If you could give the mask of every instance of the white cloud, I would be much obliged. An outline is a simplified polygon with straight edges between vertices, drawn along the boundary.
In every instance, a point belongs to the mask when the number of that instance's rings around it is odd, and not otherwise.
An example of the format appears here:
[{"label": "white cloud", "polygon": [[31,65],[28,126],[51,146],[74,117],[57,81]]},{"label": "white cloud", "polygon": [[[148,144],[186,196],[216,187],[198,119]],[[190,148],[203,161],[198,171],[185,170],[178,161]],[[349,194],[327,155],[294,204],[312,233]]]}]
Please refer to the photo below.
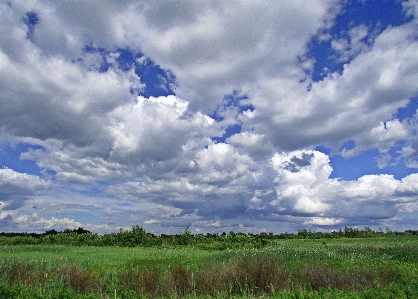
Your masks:
[{"label": "white cloud", "polygon": [[[305,158],[309,154],[313,154],[309,161],[303,162],[301,152],[296,152],[285,155],[276,156],[273,160],[273,166],[278,173],[276,190],[278,198],[269,203],[277,210],[277,213],[292,215],[305,214],[322,219],[342,218],[349,222],[358,221],[354,218],[392,218],[399,212],[403,203],[410,203],[418,201],[418,193],[416,188],[417,178],[416,174],[410,175],[401,180],[397,180],[391,175],[366,175],[355,181],[339,181],[328,177],[330,173],[327,158],[324,154],[314,151],[305,153]],[[298,169],[298,165],[291,165],[297,163],[306,165]],[[316,222],[319,226],[320,219]]]},{"label": "white cloud", "polygon": [[[76,188],[81,184],[95,187],[98,181],[106,183],[105,193],[145,211],[140,217],[127,208],[117,214],[150,225],[172,226],[195,223],[199,229],[237,227],[248,219],[279,221],[291,219],[299,224],[332,226],[368,219],[394,219],[397,214],[416,210],[417,197],[416,176],[411,174],[400,181],[389,175],[367,176],[348,182],[330,178],[332,171],[328,156],[312,149],[317,145],[330,146],[336,154],[346,140],[353,140],[356,147],[340,152],[345,157],[351,157],[371,148],[377,148],[382,155],[377,161],[382,168],[402,160],[410,167],[416,167],[416,125],[414,119],[400,121],[394,117],[398,108],[404,107],[417,92],[418,46],[415,23],[386,28],[379,36],[363,25],[348,28],[346,39],[333,40],[328,30],[343,7],[338,1],[238,2],[166,2],[109,1],[76,3],[32,0],[0,4],[0,90],[0,131],[2,138],[39,145],[44,149],[28,149],[19,158],[35,161],[45,175],[58,180],[52,181],[6,169],[1,170],[2,201],[15,209],[21,208],[26,198],[46,190],[49,186],[64,183]],[[146,85],[133,70],[121,72],[117,61],[118,49],[130,49],[141,52],[165,69],[170,69],[177,78],[176,96],[139,97],[129,90],[145,91]],[[308,77],[315,62],[309,55],[308,44],[314,36],[330,42],[345,64],[341,73],[335,72],[317,83]],[[20,216],[3,212],[2,217],[25,227],[31,221],[40,227],[78,225],[78,221],[68,217]],[[39,21],[28,39],[28,26],[22,21],[29,10],[37,14]],[[233,125],[241,126],[242,132],[228,137],[225,143],[215,143],[210,137],[221,137]],[[226,106],[224,96],[233,92],[246,97],[236,105]],[[416,14],[416,0],[402,3],[412,16]],[[405,141],[397,159],[391,157],[391,150],[401,141]],[[86,45],[104,49],[106,55],[82,50]],[[110,66],[106,72],[99,71],[104,59]],[[22,199],[10,199],[13,191],[20,195]],[[221,120],[209,117],[216,110]]]},{"label": "white cloud", "polygon": [[[247,125],[255,127],[256,133],[274,141],[275,146],[283,150],[302,148],[322,142],[341,142],[349,138],[361,138],[360,134],[378,126],[383,121],[389,121],[397,108],[405,104],[411,94],[416,93],[414,72],[408,72],[407,69],[415,69],[414,63],[417,59],[416,43],[407,38],[414,29],[407,25],[388,29],[378,36],[372,48],[358,56],[347,65],[342,76],[334,76],[313,84],[311,93],[305,92],[309,82],[302,84],[297,82],[305,76],[297,64],[297,58],[305,54],[307,41],[315,34],[328,26],[338,10],[334,1],[318,1],[311,4],[303,2],[293,2],[286,5],[269,5],[270,10],[265,10],[263,5],[220,3],[209,3],[205,6],[186,3],[173,5],[173,3],[137,5],[124,1],[119,7],[105,1],[98,11],[95,5],[91,4],[72,7],[66,4],[40,4],[35,2],[31,5],[46,15],[39,17],[47,22],[52,18],[72,34],[82,40],[79,31],[103,46],[115,43],[141,47],[143,51],[157,62],[173,70],[178,79],[177,95],[188,101],[188,108],[194,110],[214,109],[226,93],[238,88],[248,94],[256,109],[255,117]],[[360,26],[351,29],[350,35],[354,45],[366,37],[367,28]],[[74,100],[68,99],[74,110],[82,109],[86,103],[77,101],[77,95]],[[36,43],[32,46],[25,40],[27,47],[46,50],[46,45]],[[99,91],[104,89],[100,86],[91,92],[99,99],[103,98]],[[68,26],[69,19],[77,20],[76,26]],[[46,25],[39,30],[51,30],[51,26]],[[99,108],[107,108],[101,99]],[[86,106],[90,111],[98,109],[94,106]],[[87,90],[80,88],[79,93],[84,94]],[[107,77],[110,73],[93,76]],[[375,106],[384,100],[385,105]],[[98,26],[99,19],[105,25]],[[94,78],[95,82],[100,82],[100,78]],[[22,14],[23,4],[19,4]],[[46,69],[46,73],[51,74],[51,70]],[[72,73],[67,68],[64,73]],[[294,101],[295,97],[304,101]],[[80,40],[79,48],[84,44]],[[92,139],[92,134],[85,137]],[[122,98],[130,98],[125,94]]]},{"label": "white cloud", "polygon": [[314,217],[313,217],[309,220],[304,222],[306,223],[303,224],[309,225],[313,225],[328,226],[334,226],[339,224],[343,222],[343,219],[328,218]]},{"label": "white cloud", "polygon": [[332,169],[329,165],[328,157],[324,154],[316,151],[311,151],[305,152],[300,151],[287,154],[284,153],[275,155],[272,160],[272,167],[276,170],[278,175],[275,181],[277,184],[276,191],[278,197],[269,204],[276,207],[278,211],[293,214],[322,215],[331,208],[326,202],[328,198],[321,192],[325,189],[332,190],[337,182],[336,180],[329,179]]},{"label": "white cloud", "polygon": [[233,147],[227,144],[221,143],[209,145],[208,149],[203,149],[197,153],[196,161],[200,170],[198,177],[201,182],[208,183],[221,183],[234,180],[246,174],[255,166],[252,160],[246,155],[242,155],[235,151]]},{"label": "white cloud", "polygon": [[25,61],[13,61],[5,53],[1,54],[8,59],[1,60],[4,66],[0,70],[0,85],[3,91],[0,98],[3,108],[0,113],[2,120],[2,129],[16,136],[37,138],[41,140],[52,139],[62,140],[81,147],[95,144],[95,151],[103,155],[103,151],[108,151],[109,139],[105,134],[104,125],[106,114],[120,105],[134,100],[129,92],[131,74],[123,74],[112,71],[105,73],[90,72],[66,60],[56,57],[51,58],[40,55],[35,48],[30,48],[21,59]]},{"label": "white cloud", "polygon": [[[256,219],[275,222],[288,217],[300,217],[306,225],[335,226],[342,224],[358,225],[367,219],[379,219],[389,221],[399,213],[407,213],[418,199],[418,192],[414,186],[417,180],[415,175],[408,176],[400,181],[389,175],[374,175],[364,176],[355,181],[341,181],[329,178],[332,170],[328,156],[317,151],[297,151],[275,155],[271,161],[271,166],[275,174],[269,173],[269,167],[258,165],[253,170],[259,174],[251,177],[247,172],[241,177],[231,177],[222,183],[210,184],[211,180],[191,173],[181,180],[163,180],[142,182],[129,182],[107,188],[107,192],[133,201],[158,203],[170,210],[174,208],[175,214],[153,213],[152,219],[163,222],[169,216],[179,220],[188,215],[195,215],[194,227],[202,229],[215,214],[219,221],[230,223],[231,218],[238,222],[247,219]],[[222,153],[217,153],[219,160],[223,161]],[[249,181],[253,181],[253,187],[249,188]],[[215,160],[213,165],[223,165]]]},{"label": "white cloud", "polygon": [[65,218],[57,218],[53,217],[47,218],[40,218],[36,213],[29,215],[16,215],[12,217],[11,214],[7,217],[0,219],[0,223],[2,224],[2,230],[11,232],[17,229],[20,231],[42,233],[48,230],[54,229],[58,231],[63,231],[66,229],[76,229],[82,227],[87,230],[97,233],[107,233],[113,229],[111,226],[105,224],[99,225],[87,224],[83,225],[83,224],[73,219]]},{"label": "white cloud", "polygon": [[154,219],[152,219],[150,220],[145,221],[142,223],[147,224],[158,224],[162,222]]},{"label": "white cloud", "polygon": [[[352,138],[361,143],[362,133],[377,128],[382,121],[389,121],[396,108],[404,104],[416,89],[411,82],[415,81],[414,72],[404,74],[402,70],[407,66],[411,69],[416,58],[416,44],[406,38],[413,28],[409,25],[388,29],[379,36],[372,48],[347,65],[342,75],[331,77],[313,85],[310,93],[305,92],[309,82],[302,84],[297,83],[304,75],[297,65],[297,58],[305,54],[307,41],[316,33],[328,27],[338,10],[335,1],[318,1],[308,5],[304,2],[293,2],[286,5],[269,6],[270,10],[265,10],[262,5],[219,3],[209,3],[205,6],[188,3],[176,4],[168,3],[162,4],[152,3],[136,5],[126,1],[117,6],[105,1],[98,11],[94,4],[72,6],[61,3],[39,3],[35,1],[28,4],[18,3],[11,12],[23,14],[31,10],[39,13],[40,22],[36,29],[57,42],[57,34],[73,36],[80,50],[89,38],[100,46],[119,45],[139,46],[155,61],[173,70],[180,82],[176,92],[188,102],[188,109],[214,109],[224,94],[238,88],[248,94],[256,109],[251,119],[245,119],[245,126],[256,128],[252,136],[262,136],[280,149],[295,149],[326,142],[333,144]],[[30,59],[32,65],[25,64],[27,77],[44,79],[34,81],[32,85],[44,86],[48,84],[57,87],[44,95],[48,101],[38,103],[60,127],[34,127],[28,132],[39,138],[51,137],[67,139],[77,144],[101,140],[101,155],[108,154],[111,143],[107,132],[103,132],[102,114],[115,109],[131,109],[132,103],[127,86],[134,84],[129,77],[111,70],[104,74],[88,72],[57,57],[69,57],[65,50],[54,50],[59,56],[43,56],[45,50],[53,48],[50,43],[43,43],[40,37],[32,43],[27,41],[23,23],[20,38],[14,41],[25,45],[26,53],[37,53]],[[353,44],[357,44],[367,36],[367,28],[360,26],[351,29],[350,34]],[[114,128],[113,134],[118,135],[114,150],[131,138]],[[60,103],[65,104],[64,111],[68,116],[57,119]],[[51,92],[62,95],[63,99],[56,104],[50,97]],[[382,100],[386,103],[371,111],[368,107]],[[81,118],[89,119],[89,127],[81,127]],[[29,129],[27,125],[16,133],[26,134]],[[14,16],[7,25],[12,26],[18,16]],[[60,25],[54,27],[47,24],[52,20]],[[76,26],[70,26],[69,19],[76,20]],[[8,68],[12,70],[19,64],[11,63]],[[27,122],[38,120],[28,117]],[[146,125],[138,130],[148,130]],[[402,87],[402,94],[395,94]],[[373,80],[380,74],[381,80]],[[294,101],[295,97],[306,100]],[[368,118],[361,118],[367,112]],[[363,147],[374,146],[366,143]],[[369,80],[362,80],[367,75]]]},{"label": "white cloud", "polygon": [[[280,75],[279,70],[286,76],[294,76],[295,69],[291,65],[297,61],[297,55],[303,55],[306,40],[320,29],[332,16],[327,14],[335,1],[318,1],[307,3],[303,1],[294,1],[285,3],[268,4],[244,2],[239,3],[225,2],[208,2],[204,6],[188,2],[184,2],[173,11],[171,3],[146,6],[144,18],[135,14],[123,21],[133,23],[140,27],[149,29],[138,33],[141,46],[153,60],[173,70],[179,81],[178,95],[191,102],[191,109],[212,109],[224,95],[237,88],[244,89],[250,84],[259,83],[262,77]],[[169,10],[170,18],[165,17]]]},{"label": "white cloud", "polygon": [[139,163],[147,159],[151,159],[157,161],[165,160],[176,156],[188,138],[190,133],[194,131],[196,127],[196,122],[202,122],[194,118],[188,119],[182,119],[183,115],[187,107],[187,102],[181,100],[173,96],[146,99],[142,97],[138,97],[137,103],[133,105],[128,105],[120,107],[111,114],[112,123],[108,127],[113,140],[113,146],[111,154],[111,158],[117,161],[122,160]]},{"label": "white cloud", "polygon": [[8,168],[0,168],[0,174],[1,194],[4,196],[8,194],[25,195],[30,195],[35,194],[46,189],[50,186],[50,182],[42,179],[37,176],[24,173],[20,173]]},{"label": "white cloud", "polygon": [[[292,149],[314,145],[319,143],[327,143],[337,149],[344,140],[351,139],[359,143],[361,150],[373,147],[377,147],[385,150],[396,140],[402,140],[406,134],[406,130],[395,120],[391,121],[394,114],[398,108],[406,105],[410,97],[417,93],[417,86],[413,83],[417,78],[416,72],[412,71],[418,62],[418,43],[411,41],[408,37],[413,31],[409,25],[398,28],[389,28],[377,37],[374,45],[371,50],[358,56],[345,66],[342,74],[332,74],[322,81],[313,83],[311,91],[307,93],[300,91],[304,86],[293,86],[295,90],[300,90],[296,94],[293,89],[289,89],[293,97],[288,96],[276,101],[276,105],[265,105],[259,113],[259,118],[269,119],[272,123],[265,127],[267,137],[275,141],[275,145],[287,149]],[[384,131],[376,132],[377,128],[382,125],[382,121],[387,121],[390,126]],[[304,99],[300,101],[293,101],[294,97]],[[371,135],[374,142],[367,141]],[[260,106],[255,103],[256,109]]]},{"label": "white cloud", "polygon": [[31,196],[33,196],[45,191],[51,186],[51,182],[38,177],[38,176],[26,174],[27,173],[20,173],[8,168],[0,169],[0,201],[3,202],[0,208],[2,210],[15,210],[23,206],[24,202]]},{"label": "white cloud", "polygon": [[365,25],[360,25],[350,29],[348,34],[349,38],[342,38],[338,40],[331,40],[331,47],[339,54],[338,60],[342,62],[346,62],[350,60],[362,52],[368,50],[368,42],[367,38],[369,34],[368,29]]},{"label": "white cloud", "polygon": [[91,155],[98,154],[97,152],[101,148],[82,147],[82,148],[59,141],[49,140],[42,142],[38,140],[33,143],[45,146],[45,150],[35,149],[31,149],[21,154],[20,159],[37,160],[37,165],[43,169],[52,170],[55,174],[56,178],[60,180],[75,183],[92,183],[98,180],[108,180],[116,177],[121,178],[126,177],[130,175],[125,166],[112,161],[108,160],[103,157],[91,157]]},{"label": "white cloud", "polygon": [[412,196],[416,197],[418,193],[418,174],[411,174],[401,180],[401,184],[397,185],[396,192],[403,195],[408,196]]},{"label": "white cloud", "polygon": [[411,0],[407,1],[403,1],[402,4],[403,7],[407,14],[407,15],[415,17],[413,21],[417,22],[418,20],[418,1],[416,0]]},{"label": "white cloud", "polygon": [[268,140],[265,135],[257,134],[253,132],[241,132],[241,133],[233,135],[226,140],[227,143],[232,145],[238,150],[248,154],[254,159],[264,159],[271,156],[274,152],[274,148],[272,144]]}]

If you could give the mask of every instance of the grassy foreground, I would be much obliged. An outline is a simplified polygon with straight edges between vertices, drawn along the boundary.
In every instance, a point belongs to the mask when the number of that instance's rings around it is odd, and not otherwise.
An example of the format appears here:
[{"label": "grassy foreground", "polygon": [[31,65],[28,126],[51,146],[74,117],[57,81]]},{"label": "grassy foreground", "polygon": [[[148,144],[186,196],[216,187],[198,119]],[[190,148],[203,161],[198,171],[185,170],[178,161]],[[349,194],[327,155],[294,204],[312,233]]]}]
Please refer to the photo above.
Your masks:
[{"label": "grassy foreground", "polygon": [[0,246],[0,298],[197,298],[244,298],[255,297],[268,298],[418,298],[418,238],[414,237],[395,237],[358,239],[354,238],[276,240],[264,248],[213,250],[204,250],[189,246],[136,247],[132,248],[52,245],[34,245]]}]

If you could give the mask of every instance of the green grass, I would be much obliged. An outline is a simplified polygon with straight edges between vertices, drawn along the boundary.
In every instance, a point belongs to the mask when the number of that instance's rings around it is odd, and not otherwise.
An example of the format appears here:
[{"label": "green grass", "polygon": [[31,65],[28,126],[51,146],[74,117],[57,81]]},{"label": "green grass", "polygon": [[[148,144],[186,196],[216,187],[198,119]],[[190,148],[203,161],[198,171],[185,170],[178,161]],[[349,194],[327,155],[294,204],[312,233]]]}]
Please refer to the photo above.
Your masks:
[{"label": "green grass", "polygon": [[352,238],[275,240],[267,247],[255,249],[204,250],[187,246],[132,248],[110,247],[77,247],[58,245],[32,245],[0,246],[0,298],[114,298],[115,289],[118,298],[139,298],[141,294],[150,297],[229,297],[310,298],[418,298],[418,237],[394,237],[359,239]]},{"label": "green grass", "polygon": [[197,267],[205,265],[218,256],[221,252],[195,249],[189,247],[155,248],[148,248],[136,247],[132,248],[118,247],[76,247],[61,245],[19,245],[17,246],[0,246],[0,261],[9,260],[16,260],[34,263],[47,263],[53,265],[77,265],[89,270],[104,272],[111,270],[131,269],[135,268],[146,269],[152,269],[156,268],[166,270],[171,267],[181,264],[185,264],[189,267]]}]

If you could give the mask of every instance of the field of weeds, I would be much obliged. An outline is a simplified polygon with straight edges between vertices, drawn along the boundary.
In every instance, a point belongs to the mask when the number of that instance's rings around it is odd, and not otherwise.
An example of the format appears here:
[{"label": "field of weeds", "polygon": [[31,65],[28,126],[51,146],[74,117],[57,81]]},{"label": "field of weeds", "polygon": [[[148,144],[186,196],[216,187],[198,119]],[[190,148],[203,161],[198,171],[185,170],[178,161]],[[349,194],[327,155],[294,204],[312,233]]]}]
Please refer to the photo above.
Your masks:
[{"label": "field of weeds", "polygon": [[357,238],[277,240],[263,248],[214,250],[204,250],[189,246],[141,247],[124,248],[120,247],[99,247],[52,245],[34,245],[0,246],[0,298],[206,298],[210,297],[223,298],[377,298],[418,298],[418,237],[386,237],[381,238],[355,239]]}]

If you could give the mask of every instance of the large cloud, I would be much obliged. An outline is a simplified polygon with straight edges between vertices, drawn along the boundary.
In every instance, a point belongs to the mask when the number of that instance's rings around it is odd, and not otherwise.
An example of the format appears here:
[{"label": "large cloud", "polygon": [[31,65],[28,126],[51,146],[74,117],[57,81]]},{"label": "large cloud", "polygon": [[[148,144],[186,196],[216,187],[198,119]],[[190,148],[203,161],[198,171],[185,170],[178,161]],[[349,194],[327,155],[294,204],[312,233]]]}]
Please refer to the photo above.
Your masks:
[{"label": "large cloud", "polygon": [[[389,27],[371,41],[364,41],[373,34],[364,25],[351,28],[350,34],[350,53],[344,55],[354,60],[346,64],[341,74],[331,74],[321,82],[313,82],[305,77],[305,70],[314,62],[304,58],[307,42],[316,34],[329,27],[339,7],[332,0],[307,4],[294,2],[274,7],[270,2],[268,11],[263,6],[242,3],[231,8],[229,3],[211,3],[203,7],[184,2],[180,5],[153,3],[144,8],[144,15],[126,19],[148,29],[139,33],[141,46],[153,59],[173,70],[179,80],[178,95],[190,102],[189,109],[209,111],[214,109],[224,95],[235,90],[240,90],[249,96],[249,101],[257,108],[250,119],[244,123],[244,128],[255,128],[256,133],[264,135],[280,150],[292,150],[325,143],[337,149],[346,139],[356,140],[356,153],[376,146],[384,152],[397,141],[406,137],[408,131],[394,123],[385,127],[384,122],[390,122],[397,109],[406,105],[409,99],[417,93],[415,68],[418,61],[416,40],[412,38],[416,28],[410,24],[397,27]],[[165,16],[170,10],[170,18]]]},{"label": "large cloud", "polygon": [[138,97],[136,104],[121,107],[115,110],[112,114],[112,122],[109,126],[110,135],[113,137],[114,143],[111,154],[111,158],[117,159],[126,159],[131,163],[142,163],[145,159],[149,160],[160,161],[169,159],[178,156],[178,152],[182,150],[182,147],[190,137],[192,133],[197,134],[212,122],[210,118],[200,114],[190,117],[184,117],[184,113],[187,109],[188,103],[179,99],[174,96],[163,97],[146,99],[142,97]]},{"label": "large cloud", "polygon": [[[372,221],[394,220],[399,213],[415,213],[417,204],[416,175],[410,175],[401,180],[389,175],[365,176],[349,182],[330,178],[332,171],[328,156],[312,149],[318,145],[325,145],[348,158],[374,147],[380,151],[379,166],[384,167],[390,163],[393,147],[404,141],[398,155],[411,167],[416,167],[416,119],[396,120],[396,109],[406,106],[410,98],[417,94],[418,41],[415,20],[402,26],[383,28],[381,33],[371,32],[364,24],[348,28],[347,39],[330,35],[329,29],[344,6],[338,1],[236,2],[215,1],[209,2],[147,1],[60,2],[35,0],[0,3],[0,105],[0,130],[2,138],[42,146],[26,150],[19,158],[34,160],[40,168],[60,182],[93,186],[102,181],[104,192],[117,198],[152,206],[140,220],[151,225],[173,226],[192,223],[201,229],[220,229],[224,227],[255,228],[255,221],[266,221],[313,225],[359,224],[368,219]],[[121,49],[142,53],[165,69],[170,69],[176,77],[176,95],[153,97],[140,96],[148,85],[135,70],[118,64]],[[5,168],[3,201],[16,208],[22,207],[23,199],[43,191],[50,183],[38,177],[21,174]],[[309,43],[315,39],[328,39],[344,68],[315,83],[311,77],[315,60],[309,53]],[[416,16],[416,1],[404,3],[409,15]],[[23,178],[33,183],[24,188],[8,179],[13,175],[18,183]],[[31,221],[47,226],[42,217],[34,216]],[[340,148],[348,140],[355,141],[352,148]],[[13,188],[22,201],[10,200]],[[63,223],[71,223],[71,217],[63,216]],[[144,64],[145,56],[135,62]]]},{"label": "large cloud", "polygon": [[[141,182],[130,182],[108,187],[107,192],[133,201],[157,203],[169,206],[177,212],[177,222],[184,217],[190,220],[190,215],[194,215],[194,226],[203,229],[208,227],[211,219],[215,218],[224,222],[234,219],[237,224],[243,225],[249,221],[262,220],[275,222],[304,220],[305,225],[329,226],[344,225],[360,225],[368,222],[395,221],[397,213],[416,213],[418,175],[413,174],[399,181],[391,175],[370,175],[364,176],[355,181],[343,181],[329,178],[332,171],[328,156],[318,151],[296,151],[287,153],[277,154],[265,165],[252,166],[252,172],[245,171],[243,175],[234,178],[235,170],[241,166],[239,160],[227,173],[227,167],[222,177],[226,180],[213,186],[211,171],[207,176],[197,177],[192,174],[188,177],[175,181],[166,180]],[[160,224],[167,220],[165,216],[158,218],[155,214],[152,219]]]},{"label": "large cloud", "polygon": [[[413,70],[418,66],[418,45],[415,40],[409,38],[414,32],[412,26],[406,25],[404,27],[387,29],[377,38],[373,47],[366,52],[359,55],[344,67],[342,74],[335,73],[331,74],[322,81],[311,83],[310,91],[306,92],[307,85],[275,79],[265,82],[258,92],[268,92],[254,98],[254,104],[256,108],[253,120],[255,128],[266,134],[274,141],[276,146],[285,150],[290,150],[315,145],[319,143],[327,143],[337,148],[344,140],[351,139],[357,141],[360,152],[366,149],[376,147],[380,148],[384,151],[397,140],[405,138],[408,131],[395,121],[390,122],[397,109],[406,105],[411,97],[418,92],[416,84],[417,74]],[[383,130],[386,120],[389,125]]]},{"label": "large cloud", "polygon": [[37,176],[17,172],[11,169],[5,168],[0,169],[0,200],[5,202],[10,205],[17,204],[15,201],[21,199],[25,199],[29,196],[35,195],[42,191],[44,191],[50,186],[50,182],[42,179]]},{"label": "large cloud", "polygon": [[276,190],[278,198],[268,203],[277,209],[276,213],[296,216],[301,215],[309,216],[315,219],[337,219],[340,224],[343,220],[349,223],[360,223],[370,221],[374,219],[391,219],[403,208],[411,203],[416,203],[418,198],[416,190],[417,176],[413,174],[397,181],[392,175],[366,175],[355,181],[343,181],[328,178],[332,170],[327,156],[319,152],[302,152],[298,151],[285,155],[276,155],[273,159],[273,166],[279,176],[275,179],[278,184]]},{"label": "large cloud", "polygon": [[179,81],[178,95],[191,102],[191,109],[212,109],[224,95],[235,89],[251,89],[264,80],[277,76],[297,78],[304,75],[295,66],[298,60],[298,55],[304,55],[306,41],[328,22],[333,16],[331,8],[337,1],[315,1],[307,3],[302,0],[283,3],[219,2],[208,2],[204,5],[188,2],[177,3],[169,2],[157,4],[153,2],[145,8],[144,18],[133,15],[124,22],[132,22],[148,29],[139,33],[141,46],[156,61],[167,66],[175,72]]},{"label": "large cloud", "polygon": [[32,197],[46,191],[50,186],[50,182],[33,175],[17,172],[7,168],[0,169],[0,221],[3,232],[16,228],[16,223],[13,218],[16,214],[15,211],[19,209]]},{"label": "large cloud", "polygon": [[[337,149],[346,139],[356,140],[356,153],[375,146],[385,152],[398,140],[406,137],[407,130],[391,121],[392,115],[417,92],[415,68],[418,60],[416,42],[409,38],[415,30],[411,24],[385,30],[370,47],[356,53],[354,60],[347,64],[341,74],[332,74],[320,82],[312,82],[307,78],[301,61],[309,62],[305,57],[309,40],[315,35],[330,27],[339,7],[335,1],[295,2],[266,6],[247,3],[209,2],[203,5],[186,2],[180,4],[171,2],[135,5],[127,1],[116,7],[111,3],[103,2],[98,11],[93,4],[72,5],[65,3],[19,3],[4,7],[5,20],[2,31],[14,32],[11,39],[14,48],[9,47],[10,42],[2,42],[2,100],[9,109],[3,109],[3,129],[18,136],[28,136],[43,140],[50,138],[80,146],[105,159],[112,153],[120,153],[122,128],[131,125],[118,122],[109,135],[109,113],[123,118],[129,109],[138,109],[139,105],[133,106],[136,98],[128,91],[139,80],[134,73],[121,72],[112,67],[105,73],[90,71],[83,65],[71,61],[84,55],[83,61],[88,60],[89,53],[82,53],[82,48],[91,42],[103,47],[140,47],[144,53],[174,72],[178,81],[177,93],[191,111],[211,112],[219,105],[224,95],[235,90],[241,90],[256,109],[250,114],[229,114],[223,124],[242,123],[243,130],[255,129],[253,136],[261,136],[278,150],[294,150],[326,143]],[[51,43],[42,41],[48,37],[55,42],[59,39],[56,35],[73,40],[79,52],[74,58],[64,50],[71,47],[65,43],[51,53]],[[196,132],[184,128],[184,121],[178,117],[168,126],[178,131],[165,135],[180,137],[184,141]],[[27,39],[27,29],[22,19],[28,10],[37,13],[39,21],[34,28],[33,40]],[[158,155],[157,160],[170,158],[178,151],[158,153],[166,144],[158,144],[147,152]],[[368,28],[354,27],[351,44],[361,43]],[[136,142],[151,144],[145,138],[153,138],[140,133]],[[148,130],[150,125],[143,121],[135,130]],[[253,149],[253,154],[259,154],[263,151]],[[12,82],[19,82],[23,90]],[[50,26],[51,19],[58,24]],[[19,27],[12,26],[20,20]],[[393,124],[385,127],[384,122]]]}]

